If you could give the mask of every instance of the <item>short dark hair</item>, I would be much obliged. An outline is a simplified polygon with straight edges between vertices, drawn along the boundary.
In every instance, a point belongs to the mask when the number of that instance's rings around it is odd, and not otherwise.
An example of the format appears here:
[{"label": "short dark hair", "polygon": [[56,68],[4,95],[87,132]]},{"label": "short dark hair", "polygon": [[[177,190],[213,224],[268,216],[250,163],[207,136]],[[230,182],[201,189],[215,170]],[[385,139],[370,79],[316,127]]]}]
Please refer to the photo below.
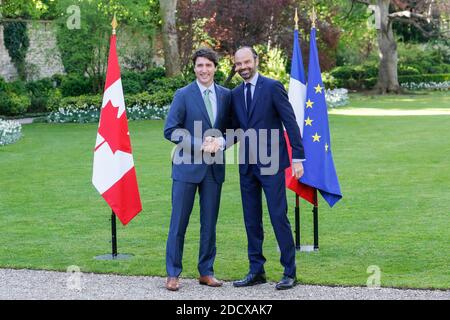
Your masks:
[{"label": "short dark hair", "polygon": [[258,54],[254,48],[251,46],[246,45],[239,47],[237,51],[236,52],[242,49],[249,49],[251,51],[254,58],[255,59],[259,58],[258,57]]},{"label": "short dark hair", "polygon": [[209,60],[214,63],[214,64],[217,68],[218,62],[218,57],[217,53],[213,50],[209,48],[201,48],[197,50],[196,50],[194,54],[193,53],[192,61],[195,68],[195,66],[197,58],[202,57],[203,57]]}]

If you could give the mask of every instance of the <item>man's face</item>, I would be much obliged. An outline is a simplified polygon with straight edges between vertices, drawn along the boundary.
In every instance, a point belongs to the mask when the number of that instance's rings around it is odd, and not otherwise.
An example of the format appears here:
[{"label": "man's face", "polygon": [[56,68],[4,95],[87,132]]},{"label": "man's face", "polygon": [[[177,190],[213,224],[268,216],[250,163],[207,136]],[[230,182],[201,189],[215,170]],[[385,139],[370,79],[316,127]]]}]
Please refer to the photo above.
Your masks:
[{"label": "man's face", "polygon": [[235,69],[240,75],[244,80],[249,80],[255,75],[258,65],[258,58],[255,59],[250,49],[245,48],[238,50],[235,54]]},{"label": "man's face", "polygon": [[216,69],[214,62],[213,62],[208,59],[204,57],[198,57],[195,62],[194,71],[197,79],[203,86],[208,87],[212,84],[214,80],[214,76]]}]

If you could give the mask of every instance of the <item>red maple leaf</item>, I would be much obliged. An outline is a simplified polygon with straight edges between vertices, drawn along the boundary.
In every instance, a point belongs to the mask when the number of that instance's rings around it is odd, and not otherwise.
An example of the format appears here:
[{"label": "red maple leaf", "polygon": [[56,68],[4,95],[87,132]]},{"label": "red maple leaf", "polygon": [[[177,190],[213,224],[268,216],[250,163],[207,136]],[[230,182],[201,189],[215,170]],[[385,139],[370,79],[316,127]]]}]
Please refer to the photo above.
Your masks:
[{"label": "red maple leaf", "polygon": [[113,106],[110,100],[106,106],[102,109],[100,118],[100,122],[98,132],[105,140],[108,144],[112,150],[113,154],[118,150],[128,153],[132,153],[127,120],[126,113],[127,112],[123,112],[119,119],[117,116],[119,108]]}]

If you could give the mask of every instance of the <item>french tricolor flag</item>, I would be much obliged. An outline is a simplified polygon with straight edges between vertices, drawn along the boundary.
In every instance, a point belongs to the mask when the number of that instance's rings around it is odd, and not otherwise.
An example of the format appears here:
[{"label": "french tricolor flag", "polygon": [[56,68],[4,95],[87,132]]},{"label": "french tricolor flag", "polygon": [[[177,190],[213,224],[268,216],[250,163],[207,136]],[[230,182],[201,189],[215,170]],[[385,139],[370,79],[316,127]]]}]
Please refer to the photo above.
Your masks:
[{"label": "french tricolor flag", "polygon": [[[297,123],[303,137],[304,116],[304,112],[306,96],[306,79],[303,65],[303,61],[300,46],[299,37],[299,33],[296,27],[294,31],[294,39],[289,88],[288,93],[290,102],[294,110]],[[292,167],[290,167],[285,170],[286,187],[297,193],[300,196],[314,205],[314,188],[300,183],[292,174]],[[288,136],[285,131],[285,137],[287,142],[290,161],[292,162],[292,151]]]}]

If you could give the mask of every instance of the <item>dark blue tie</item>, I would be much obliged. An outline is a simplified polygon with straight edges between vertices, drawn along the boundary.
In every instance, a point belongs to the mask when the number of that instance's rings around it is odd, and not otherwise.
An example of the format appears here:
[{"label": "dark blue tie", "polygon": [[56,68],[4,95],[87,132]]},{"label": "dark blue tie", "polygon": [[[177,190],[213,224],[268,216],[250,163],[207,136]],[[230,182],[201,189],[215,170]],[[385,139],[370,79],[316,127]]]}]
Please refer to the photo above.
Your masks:
[{"label": "dark blue tie", "polygon": [[246,86],[246,104],[247,114],[249,114],[251,105],[252,103],[251,85],[251,84],[252,83],[247,83]]}]

